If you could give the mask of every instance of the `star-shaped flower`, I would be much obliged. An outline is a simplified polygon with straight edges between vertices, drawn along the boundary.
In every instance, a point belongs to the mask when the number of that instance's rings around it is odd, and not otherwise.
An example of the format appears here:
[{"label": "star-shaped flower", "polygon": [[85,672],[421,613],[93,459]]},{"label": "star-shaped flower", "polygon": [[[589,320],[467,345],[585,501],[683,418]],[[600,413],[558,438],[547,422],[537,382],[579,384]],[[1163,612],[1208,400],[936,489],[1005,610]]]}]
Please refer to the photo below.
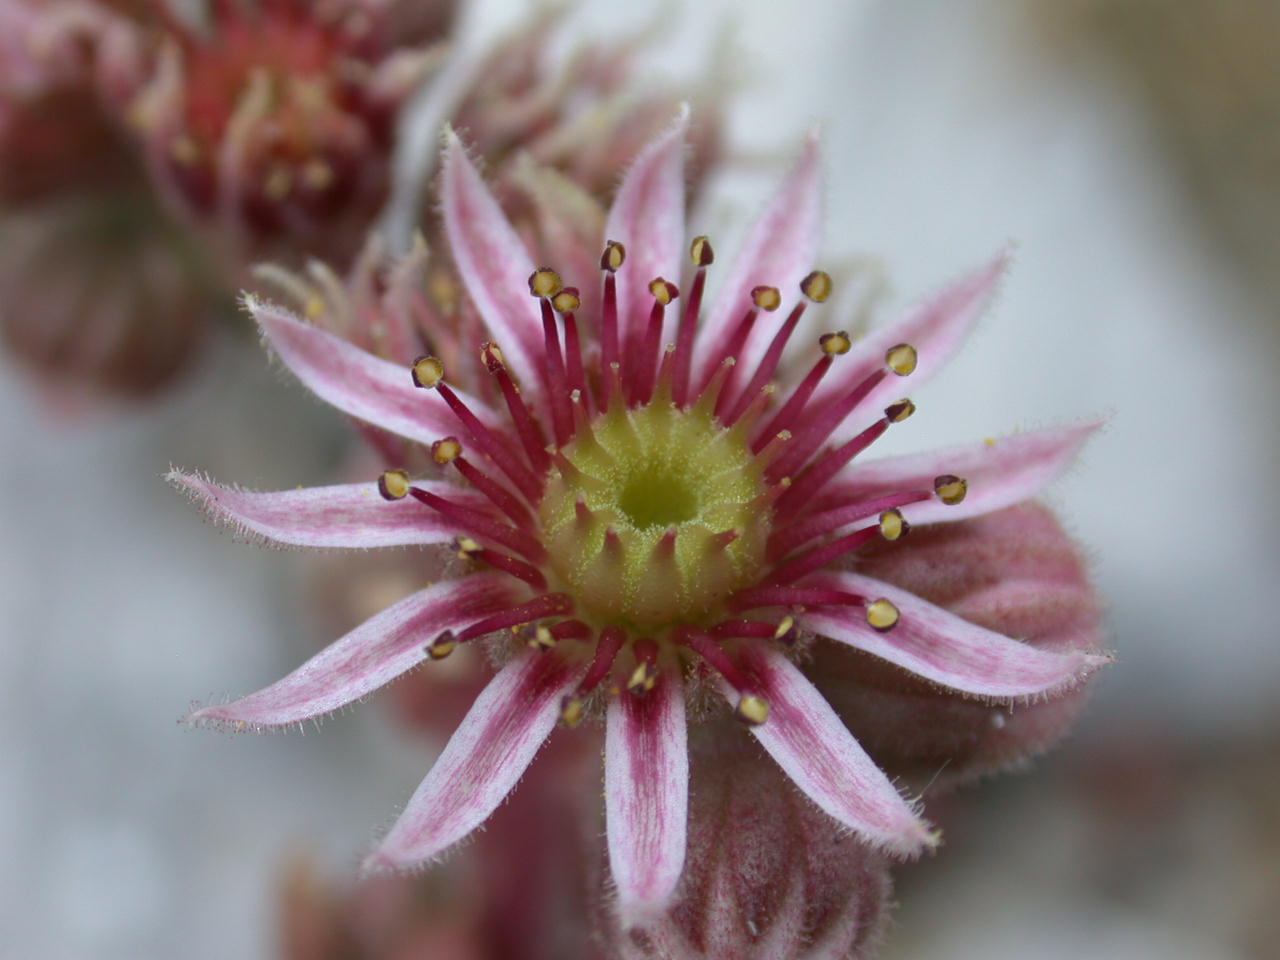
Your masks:
[{"label": "star-shaped flower", "polygon": [[795,663],[812,644],[847,644],[944,687],[993,701],[1032,698],[1067,689],[1106,659],[1085,651],[1048,651],[984,629],[902,589],[855,572],[858,548],[884,540],[910,551],[909,526],[973,517],[1032,497],[1069,462],[1095,425],[1044,431],[940,453],[863,463],[857,457],[916,408],[901,389],[937,370],[957,345],[1006,266],[1004,255],[858,343],[836,330],[783,356],[804,315],[829,298],[831,278],[814,268],[820,213],[819,156],[812,139],[749,234],[713,298],[703,296],[714,254],[707,238],[684,239],[684,116],[639,155],[621,185],[606,224],[600,278],[574,278],[590,296],[534,263],[453,134],[444,147],[441,198],[450,254],[490,339],[475,343],[474,361],[423,356],[407,371],[255,298],[247,301],[274,351],[315,393],[348,414],[427,446],[440,470],[420,479],[393,468],[371,483],[260,493],[229,489],[184,472],[171,475],[213,514],[256,536],[292,545],[357,548],[454,542],[469,562],[463,575],[427,587],[378,614],[277,683],[238,701],[198,709],[191,720],[253,728],[288,726],[347,705],[404,672],[484,640],[500,667],[369,862],[370,867],[411,867],[437,857],[479,826],[511,790],[557,723],[570,728],[595,710],[605,713],[605,780],[609,859],[623,918],[643,918],[668,905],[684,869],[688,807],[687,725],[711,709],[700,691],[720,694],[782,770],[822,811],[875,847],[909,857],[936,844],[937,834],[866,753]]}]

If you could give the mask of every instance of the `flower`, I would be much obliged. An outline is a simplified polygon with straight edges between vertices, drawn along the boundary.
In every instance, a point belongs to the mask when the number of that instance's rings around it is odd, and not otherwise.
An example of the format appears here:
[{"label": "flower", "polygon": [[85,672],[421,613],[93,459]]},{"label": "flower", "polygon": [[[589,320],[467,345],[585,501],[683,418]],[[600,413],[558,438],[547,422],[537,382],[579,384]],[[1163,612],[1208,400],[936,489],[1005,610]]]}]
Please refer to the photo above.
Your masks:
[{"label": "flower", "polygon": [[483,641],[500,665],[394,826],[367,860],[368,868],[411,867],[439,856],[479,826],[511,790],[555,726],[573,727],[599,707],[605,715],[605,803],[610,867],[625,923],[653,916],[670,904],[684,870],[689,803],[688,725],[706,714],[719,694],[786,775],[822,811],[875,849],[910,857],[937,844],[938,835],[867,754],[797,665],[812,647],[834,644],[869,653],[933,683],[992,701],[1038,698],[1070,688],[1107,659],[1086,651],[1039,649],[968,622],[910,592],[846,568],[859,549],[883,540],[910,551],[909,526],[975,517],[1032,497],[1067,464],[1096,425],[1045,431],[933,455],[859,463],[851,461],[915,410],[900,384],[932,375],[953,351],[1006,265],[1003,255],[858,344],[840,331],[824,334],[794,376],[781,361],[803,317],[830,295],[830,277],[813,269],[820,215],[820,158],[812,138],[751,231],[714,297],[702,304],[714,252],[705,236],[692,240],[690,278],[678,286],[685,247],[683,155],[686,115],[640,152],[620,187],[605,225],[599,298],[589,297],[533,263],[455,135],[445,138],[441,196],[449,252],[488,336],[469,358],[421,357],[406,371],[254,297],[246,300],[275,353],[318,395],[349,415],[429,447],[436,469],[420,479],[394,468],[372,483],[261,493],[238,491],[177,470],[170,477],[213,514],[247,534],[290,545],[352,548],[454,542],[466,567],[378,614],[277,683],[238,701],[198,708],[191,721],[256,729],[300,723],[350,703],[407,670]]}]

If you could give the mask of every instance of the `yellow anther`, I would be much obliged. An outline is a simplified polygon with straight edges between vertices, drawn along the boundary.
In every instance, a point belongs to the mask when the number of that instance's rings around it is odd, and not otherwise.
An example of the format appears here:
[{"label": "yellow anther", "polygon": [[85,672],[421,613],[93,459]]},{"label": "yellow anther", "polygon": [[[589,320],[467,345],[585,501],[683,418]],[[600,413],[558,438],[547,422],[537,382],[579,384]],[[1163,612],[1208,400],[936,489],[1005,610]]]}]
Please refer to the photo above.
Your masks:
[{"label": "yellow anther", "polygon": [[846,331],[838,331],[824,334],[819,339],[819,344],[825,353],[832,356],[843,355],[851,349],[852,340]]},{"label": "yellow anther", "polygon": [[880,631],[887,631],[891,629],[899,622],[900,614],[896,606],[886,599],[881,598],[875,601],[866,608],[866,618],[869,625]]},{"label": "yellow anther", "polygon": [[615,272],[625,263],[626,251],[624,245],[618,242],[609,240],[601,257],[601,268],[609,272]]},{"label": "yellow anther", "polygon": [[268,199],[278,202],[286,198],[293,188],[294,177],[293,173],[289,168],[282,166],[275,166],[269,171],[263,184],[263,192]]},{"label": "yellow anther", "polygon": [[457,646],[452,631],[446,630],[436,637],[426,648],[427,655],[434,660],[442,660],[451,654]]},{"label": "yellow anther", "polygon": [[497,344],[489,340],[481,344],[481,359],[490,373],[495,373],[505,367],[505,357]]},{"label": "yellow anther", "polygon": [[780,641],[792,639],[795,628],[795,621],[794,617],[787,615],[780,621],[774,634],[774,640]]},{"label": "yellow anther", "polygon": [[430,355],[417,358],[414,362],[412,368],[412,378],[415,386],[428,389],[435,388],[444,378],[444,366],[442,360]]},{"label": "yellow anther", "polygon": [[916,369],[918,358],[915,348],[909,344],[903,343],[892,347],[886,352],[885,361],[890,370],[900,376],[906,376],[910,374]]},{"label": "yellow anther", "polygon": [[895,541],[906,535],[909,531],[909,525],[899,510],[891,509],[881,513],[879,517],[879,525],[882,536],[889,541]]},{"label": "yellow anther", "polygon": [[463,448],[460,442],[454,437],[447,437],[433,443],[431,449],[433,459],[438,463],[443,465],[453,462],[462,454]]},{"label": "yellow anther", "polygon": [[323,316],[326,311],[326,304],[322,297],[313,294],[306,302],[304,309],[305,314],[307,318],[314,321]]},{"label": "yellow anther", "polygon": [[714,252],[707,236],[696,236],[692,242],[690,252],[693,263],[697,266],[703,267],[711,265],[714,260]]},{"label": "yellow anther", "polygon": [[737,719],[750,726],[759,726],[767,721],[770,710],[768,701],[757,695],[745,694],[739,700],[734,713]]},{"label": "yellow anther", "polygon": [[399,500],[407,496],[411,488],[410,475],[403,469],[391,469],[382,473],[378,480],[378,486],[379,492],[384,499],[391,500]]},{"label": "yellow anther", "polygon": [[543,267],[536,270],[531,274],[528,280],[529,288],[532,295],[541,298],[552,298],[563,289],[563,283],[558,273],[548,268]]},{"label": "yellow anther", "polygon": [[577,726],[581,720],[584,712],[584,702],[582,698],[570,695],[562,699],[559,721],[562,726],[572,729]]},{"label": "yellow anther", "polygon": [[803,279],[800,285],[802,292],[811,300],[818,303],[826,302],[832,291],[833,282],[831,276],[823,271],[813,271]]},{"label": "yellow anther", "polygon": [[631,674],[626,685],[627,690],[633,694],[642,695],[653,690],[656,684],[658,673],[656,666],[647,662],[640,662]]},{"label": "yellow anther", "polygon": [[523,635],[529,647],[536,650],[548,650],[556,646],[557,640],[548,627],[540,624],[524,630]]},{"label": "yellow anther", "polygon": [[480,552],[484,549],[478,542],[471,538],[466,536],[459,536],[454,541],[459,559],[469,559],[475,554]]},{"label": "yellow anther", "polygon": [[649,283],[649,292],[664,306],[670,304],[672,300],[676,299],[679,295],[677,287],[659,276]]},{"label": "yellow anther", "polygon": [[777,310],[781,304],[781,294],[776,287],[762,285],[754,288],[751,292],[752,300],[758,308],[771,312]]},{"label": "yellow anther", "polygon": [[942,502],[948,505],[956,505],[963,501],[967,493],[967,480],[954,475],[943,475],[935,478],[934,483],[935,493]]},{"label": "yellow anther", "polygon": [[579,309],[581,302],[579,292],[576,288],[568,287],[562,290],[552,298],[552,305],[557,312],[564,313],[574,312]]},{"label": "yellow anther", "polygon": [[914,404],[910,399],[905,398],[891,404],[884,409],[885,416],[890,423],[899,423],[907,419],[915,412],[916,408]]}]

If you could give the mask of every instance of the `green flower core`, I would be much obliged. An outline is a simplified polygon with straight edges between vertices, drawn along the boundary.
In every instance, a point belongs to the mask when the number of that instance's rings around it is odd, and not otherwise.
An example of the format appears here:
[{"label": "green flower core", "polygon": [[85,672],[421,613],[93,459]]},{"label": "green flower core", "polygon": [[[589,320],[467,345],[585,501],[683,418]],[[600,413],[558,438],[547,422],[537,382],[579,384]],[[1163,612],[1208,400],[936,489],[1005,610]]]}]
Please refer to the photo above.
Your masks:
[{"label": "green flower core", "polygon": [[571,467],[552,474],[539,513],[555,588],[573,595],[578,614],[598,627],[614,625],[649,634],[679,623],[702,624],[723,613],[722,602],[731,592],[754,581],[762,567],[769,526],[763,472],[749,448],[745,430],[724,430],[708,411],[696,407],[683,411],[662,400],[630,411],[618,402],[561,451]]}]

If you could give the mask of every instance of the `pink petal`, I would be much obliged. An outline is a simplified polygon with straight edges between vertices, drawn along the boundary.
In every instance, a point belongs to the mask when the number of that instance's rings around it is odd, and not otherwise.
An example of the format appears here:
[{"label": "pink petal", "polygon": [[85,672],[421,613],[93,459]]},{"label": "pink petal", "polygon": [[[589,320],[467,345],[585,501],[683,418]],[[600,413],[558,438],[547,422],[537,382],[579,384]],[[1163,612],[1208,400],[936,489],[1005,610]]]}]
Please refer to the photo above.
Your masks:
[{"label": "pink petal", "polygon": [[861,463],[855,462],[839,473],[830,491],[814,504],[819,509],[836,502],[846,503],[895,492],[932,491],[934,477],[946,474],[958,475],[969,481],[964,501],[950,506],[935,498],[899,508],[907,519],[916,524],[962,520],[991,512],[1033,498],[1070,465],[1086,440],[1103,424],[1096,421],[1077,426],[1048,429],[945,450]]},{"label": "pink petal", "polygon": [[825,610],[810,609],[796,617],[807,629],[886,659],[922,677],[951,688],[981,696],[1003,698],[1031,696],[1060,689],[1076,683],[1088,669],[1109,663],[1109,658],[1081,652],[1059,653],[1034,647],[975,625],[911,593],[875,579],[844,572],[831,572],[814,579],[823,585],[873,598],[886,598],[897,607],[902,617],[894,629],[881,633],[867,625],[860,609]]},{"label": "pink petal", "polygon": [[816,135],[809,136],[798,159],[747,236],[722,283],[715,286],[715,294],[696,339],[694,368],[704,379],[721,360],[723,346],[751,304],[750,291],[761,284],[777,287],[782,293],[783,305],[777,313],[762,316],[738,361],[749,377],[761,358],[783,317],[800,295],[798,284],[816,265],[822,225],[822,180],[821,159]]},{"label": "pink petal", "polygon": [[[459,421],[436,392],[415,387],[408,367],[385,361],[327,332],[305,322],[284,309],[246,295],[245,304],[260,325],[272,348],[290,369],[312,392],[349,415],[402,436],[426,444],[459,431]],[[466,403],[489,426],[499,422],[484,403],[458,390]]]},{"label": "pink petal", "polygon": [[366,695],[424,660],[424,647],[445,629],[456,629],[516,601],[512,579],[504,574],[482,573],[428,587],[382,611],[328,647],[274,685],[231,703],[200,708],[187,717],[189,721],[259,728],[280,726],[321,716]]},{"label": "pink petal", "polygon": [[[904,798],[860,746],[815,688],[786,657],[775,651],[752,644],[743,645],[740,663],[756,683],[751,692],[761,694],[771,706],[767,722],[749,729],[793,782],[826,813],[856,832],[865,840],[899,855],[912,855],[937,842],[928,824],[918,818]],[[732,704],[737,702],[738,692],[722,681],[722,691]]]},{"label": "pink petal", "polygon": [[409,867],[434,858],[478,827],[510,792],[556,724],[561,698],[574,687],[583,671],[581,665],[571,663],[555,653],[522,652],[488,683],[382,843],[366,860],[365,869]]},{"label": "pink petal", "polygon": [[610,701],[608,710],[605,781],[609,861],[618,892],[620,914],[625,924],[664,909],[675,892],[685,861],[689,779],[684,695],[679,669],[663,670],[654,689],[641,698],[624,691]]},{"label": "pink petal", "polygon": [[[660,276],[679,286],[684,261],[685,237],[685,199],[684,166],[685,135],[688,127],[688,109],[684,107],[671,127],[646,146],[626,173],[617,193],[606,222],[605,238],[621,242],[626,249],[626,260],[617,273],[620,333],[637,337],[644,330],[653,302],[649,287],[651,281]],[[667,310],[663,343],[674,340],[674,317],[680,316],[678,309]],[[621,340],[624,350],[628,341],[625,336]]]},{"label": "pink petal", "polygon": [[846,393],[869,375],[884,366],[886,350],[900,343],[909,343],[917,349],[918,363],[915,371],[906,377],[888,376],[846,420],[838,436],[851,436],[882,416],[882,408],[897,399],[911,395],[946,364],[965,338],[993,293],[1009,262],[1010,255],[1006,250],[982,267],[952,284],[899,319],[875,330],[855,343],[849,354],[837,361],[811,402],[813,410],[838,395]]},{"label": "pink petal", "polygon": [[445,228],[452,256],[470,297],[512,367],[530,387],[545,389],[547,372],[544,360],[543,332],[537,300],[529,293],[528,278],[535,268],[530,255],[468,157],[460,139],[450,130],[447,134],[443,164],[441,192]]},{"label": "pink petal", "polygon": [[[212,519],[233,526],[240,537],[306,547],[364,548],[439,543],[466,531],[448,522],[442,515],[410,498],[390,502],[380,496],[376,482],[265,492],[244,491],[218,485],[197,475],[173,469],[166,478],[189,495]],[[415,481],[415,485],[462,503],[457,487],[443,482]]]}]

